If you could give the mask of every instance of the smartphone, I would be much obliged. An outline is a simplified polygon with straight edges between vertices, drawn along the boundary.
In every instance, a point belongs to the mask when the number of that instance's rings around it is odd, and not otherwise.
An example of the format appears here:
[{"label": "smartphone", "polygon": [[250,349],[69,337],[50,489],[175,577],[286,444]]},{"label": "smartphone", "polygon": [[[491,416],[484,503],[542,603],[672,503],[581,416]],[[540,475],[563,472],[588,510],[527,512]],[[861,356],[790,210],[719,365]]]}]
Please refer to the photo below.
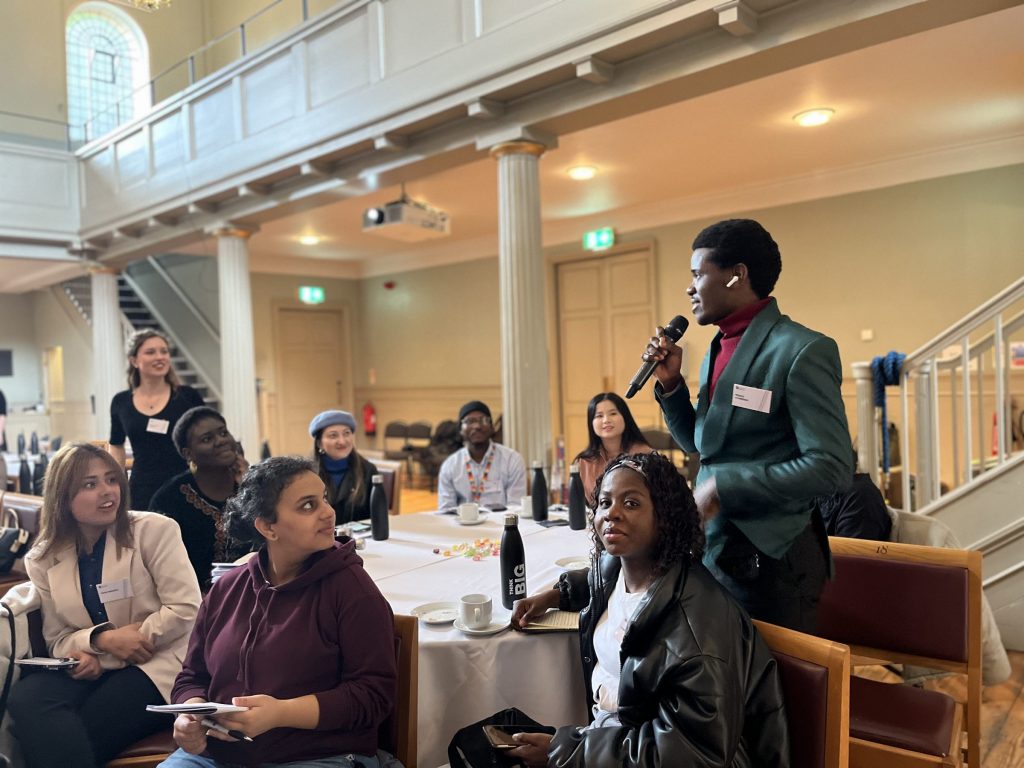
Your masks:
[{"label": "smartphone", "polygon": [[489,725],[482,726],[484,733],[492,747],[499,750],[513,749],[521,745],[514,741],[511,734],[497,726]]},{"label": "smartphone", "polygon": [[503,512],[507,510],[506,506],[499,504],[491,504],[486,506],[490,511],[495,512]]}]

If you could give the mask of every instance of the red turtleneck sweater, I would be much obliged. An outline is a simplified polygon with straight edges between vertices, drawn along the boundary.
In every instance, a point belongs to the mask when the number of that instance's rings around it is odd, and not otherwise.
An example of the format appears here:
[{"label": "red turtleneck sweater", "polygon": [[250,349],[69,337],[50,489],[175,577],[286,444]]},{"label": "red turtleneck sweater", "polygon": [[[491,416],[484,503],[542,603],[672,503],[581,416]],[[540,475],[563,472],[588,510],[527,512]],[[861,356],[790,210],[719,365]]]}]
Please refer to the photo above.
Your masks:
[{"label": "red turtleneck sweater", "polygon": [[709,403],[713,397],[715,386],[739,344],[743,334],[753,320],[771,301],[770,297],[755,302],[744,307],[731,314],[717,324],[721,333],[718,352],[714,354],[711,381],[709,387]]}]

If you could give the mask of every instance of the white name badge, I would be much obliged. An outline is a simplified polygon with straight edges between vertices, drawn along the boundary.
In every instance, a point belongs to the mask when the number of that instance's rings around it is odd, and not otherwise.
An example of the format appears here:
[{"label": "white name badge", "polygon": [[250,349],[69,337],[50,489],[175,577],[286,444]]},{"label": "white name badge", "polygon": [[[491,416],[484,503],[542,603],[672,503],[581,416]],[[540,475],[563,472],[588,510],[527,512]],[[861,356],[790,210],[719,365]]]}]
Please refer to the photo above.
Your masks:
[{"label": "white name badge", "polygon": [[732,402],[733,406],[766,413],[770,412],[772,393],[770,390],[760,389],[738,384],[734,384]]},{"label": "white name badge", "polygon": [[169,420],[150,418],[147,424],[147,432],[150,432],[162,434],[167,434],[169,427]]},{"label": "white name badge", "polygon": [[96,585],[97,590],[101,603],[105,604],[113,601],[124,599],[135,596],[130,581],[126,577],[119,580]]}]

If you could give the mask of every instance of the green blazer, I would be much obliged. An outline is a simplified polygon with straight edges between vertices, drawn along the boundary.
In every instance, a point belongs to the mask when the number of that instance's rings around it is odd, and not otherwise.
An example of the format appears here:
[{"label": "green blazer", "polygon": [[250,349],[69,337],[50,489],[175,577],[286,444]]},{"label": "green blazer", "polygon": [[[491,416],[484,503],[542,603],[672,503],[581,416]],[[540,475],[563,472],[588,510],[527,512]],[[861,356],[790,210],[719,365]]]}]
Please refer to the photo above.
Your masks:
[{"label": "green blazer", "polygon": [[[696,409],[685,383],[666,396],[659,384],[654,390],[674,439],[688,452],[699,451],[701,464],[696,483],[715,477],[721,504],[721,513],[706,525],[706,562],[714,562],[724,545],[730,521],[763,553],[779,559],[808,524],[816,497],[847,487],[853,474],[851,442],[840,389],[842,377],[838,347],[832,339],[792,321],[780,312],[774,298],[750,323],[715,387],[713,399],[708,398],[713,354],[719,350],[721,333],[715,337],[701,367]],[[735,384],[771,391],[770,409],[766,413],[733,405]]]}]

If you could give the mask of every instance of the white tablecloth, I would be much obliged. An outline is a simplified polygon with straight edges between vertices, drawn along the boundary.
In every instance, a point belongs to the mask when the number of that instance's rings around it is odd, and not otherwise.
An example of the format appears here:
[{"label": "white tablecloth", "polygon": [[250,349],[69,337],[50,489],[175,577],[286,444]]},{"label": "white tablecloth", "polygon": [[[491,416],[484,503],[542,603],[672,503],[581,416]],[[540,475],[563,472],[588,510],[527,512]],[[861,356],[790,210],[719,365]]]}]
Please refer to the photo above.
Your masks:
[{"label": "white tablecloth", "polygon": [[[468,637],[450,625],[438,627],[421,624],[419,638],[418,763],[425,768],[447,764],[447,744],[457,729],[514,705],[544,724],[556,726],[587,723],[577,634],[526,635],[508,630],[490,637]],[[502,532],[503,514],[492,514],[484,524],[463,527],[453,517],[427,513],[390,517],[391,537],[385,542],[367,541],[367,549],[360,552],[366,568],[396,613],[407,614],[416,606],[433,601],[456,601],[465,594],[482,593],[492,596],[495,614],[507,614],[499,601],[500,575],[498,558],[489,556],[477,561],[464,557],[443,555],[453,544],[487,538],[499,542]],[[526,552],[528,589],[530,593],[552,585],[562,571],[554,561],[567,556],[585,556],[590,550],[589,533],[563,527],[545,528],[525,518],[519,522]],[[443,554],[432,552],[438,546]]]}]

